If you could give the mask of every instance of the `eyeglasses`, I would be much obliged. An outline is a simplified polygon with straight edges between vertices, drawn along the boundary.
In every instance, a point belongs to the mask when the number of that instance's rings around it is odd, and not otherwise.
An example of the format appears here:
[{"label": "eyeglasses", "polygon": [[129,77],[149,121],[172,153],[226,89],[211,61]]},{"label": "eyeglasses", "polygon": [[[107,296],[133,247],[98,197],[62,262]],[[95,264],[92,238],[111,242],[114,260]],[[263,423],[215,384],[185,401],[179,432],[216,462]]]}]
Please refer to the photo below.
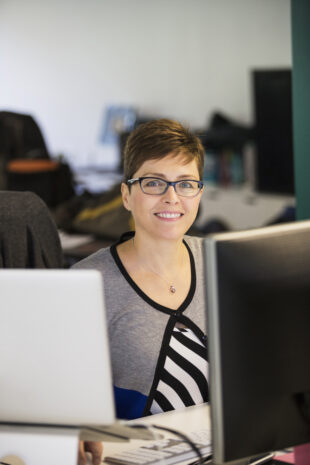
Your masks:
[{"label": "eyeglasses", "polygon": [[199,194],[203,187],[203,182],[195,180],[182,180],[171,182],[160,178],[148,177],[140,177],[127,180],[127,184],[130,185],[134,184],[135,182],[139,182],[141,189],[145,194],[152,195],[163,195],[171,185],[174,189],[177,195],[188,197],[194,197]]}]

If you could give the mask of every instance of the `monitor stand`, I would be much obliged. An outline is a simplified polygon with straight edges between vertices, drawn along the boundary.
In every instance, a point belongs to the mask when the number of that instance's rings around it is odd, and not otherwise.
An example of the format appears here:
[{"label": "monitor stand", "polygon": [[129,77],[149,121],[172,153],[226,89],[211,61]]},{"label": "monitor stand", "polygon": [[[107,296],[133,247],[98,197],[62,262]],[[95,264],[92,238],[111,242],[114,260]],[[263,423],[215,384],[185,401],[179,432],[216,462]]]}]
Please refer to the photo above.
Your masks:
[{"label": "monitor stand", "polygon": [[54,427],[15,426],[2,424],[0,427],[0,463],[7,463],[17,465],[76,465],[78,457],[78,450],[80,430],[76,428]]}]

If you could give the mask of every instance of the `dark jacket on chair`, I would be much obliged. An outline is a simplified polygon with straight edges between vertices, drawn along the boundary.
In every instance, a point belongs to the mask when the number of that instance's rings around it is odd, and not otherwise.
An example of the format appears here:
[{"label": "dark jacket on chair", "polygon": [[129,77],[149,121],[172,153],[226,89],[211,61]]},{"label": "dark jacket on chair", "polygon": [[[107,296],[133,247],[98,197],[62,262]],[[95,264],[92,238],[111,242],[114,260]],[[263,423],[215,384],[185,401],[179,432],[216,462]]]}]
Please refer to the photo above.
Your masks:
[{"label": "dark jacket on chair", "polygon": [[35,193],[27,192],[0,191],[0,268],[61,268],[64,266],[62,249],[56,226],[46,205]]}]

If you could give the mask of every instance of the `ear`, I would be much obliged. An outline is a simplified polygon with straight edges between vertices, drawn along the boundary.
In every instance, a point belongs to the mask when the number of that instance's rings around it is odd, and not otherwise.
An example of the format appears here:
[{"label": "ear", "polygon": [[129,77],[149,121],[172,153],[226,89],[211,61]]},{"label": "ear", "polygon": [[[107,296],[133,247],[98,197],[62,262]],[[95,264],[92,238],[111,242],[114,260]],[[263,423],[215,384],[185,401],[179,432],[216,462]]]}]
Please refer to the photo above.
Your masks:
[{"label": "ear", "polygon": [[129,211],[131,211],[129,199],[130,199],[130,192],[127,184],[123,183],[121,185],[121,193],[124,207]]}]

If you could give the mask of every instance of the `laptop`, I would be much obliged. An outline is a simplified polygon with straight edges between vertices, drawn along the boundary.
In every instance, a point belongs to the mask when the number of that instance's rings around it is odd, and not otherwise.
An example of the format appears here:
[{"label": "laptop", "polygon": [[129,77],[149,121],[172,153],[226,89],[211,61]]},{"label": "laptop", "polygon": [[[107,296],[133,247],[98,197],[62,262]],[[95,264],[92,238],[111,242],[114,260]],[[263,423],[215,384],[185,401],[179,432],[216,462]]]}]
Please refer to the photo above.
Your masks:
[{"label": "laptop", "polygon": [[87,426],[97,428],[104,425],[111,425],[115,420],[115,414],[107,330],[106,326],[102,276],[97,270],[0,270],[0,423],[35,425]]}]

